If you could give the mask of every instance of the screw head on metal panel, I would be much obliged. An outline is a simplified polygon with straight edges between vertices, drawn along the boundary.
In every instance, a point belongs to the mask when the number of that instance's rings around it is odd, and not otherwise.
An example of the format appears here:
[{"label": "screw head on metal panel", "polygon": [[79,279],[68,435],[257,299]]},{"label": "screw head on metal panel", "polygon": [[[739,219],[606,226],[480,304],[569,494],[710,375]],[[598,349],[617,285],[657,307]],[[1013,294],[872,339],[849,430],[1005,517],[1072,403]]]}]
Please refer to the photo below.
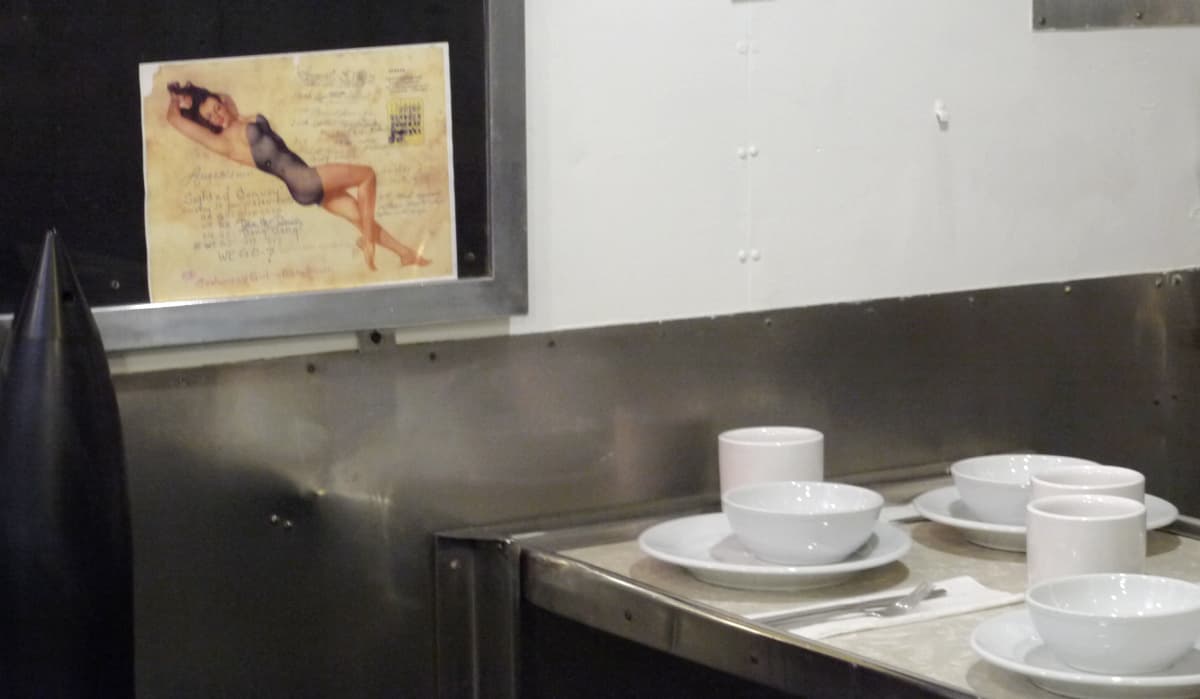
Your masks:
[{"label": "screw head on metal panel", "polygon": [[1069,285],[1065,285],[1064,288],[1064,293],[1066,294],[1070,294],[1073,288]]},{"label": "screw head on metal panel", "polygon": [[1173,274],[1171,280],[1172,286],[1178,286],[1183,283],[1182,276],[1178,274]]},{"label": "screw head on metal panel", "polygon": [[949,112],[944,100],[938,99],[934,101],[933,110],[933,114],[937,123],[940,128],[944,129],[948,126],[949,120]]},{"label": "screw head on metal panel", "polygon": [[739,159],[745,159],[747,156],[747,149],[744,147],[738,147],[736,150],[736,154]]},{"label": "screw head on metal panel", "polygon": [[748,46],[747,42],[743,40],[736,41],[735,48],[739,54],[746,54],[748,50]]},{"label": "screw head on metal panel", "polygon": [[450,569],[456,570],[460,569],[461,565],[461,561],[456,558],[450,560],[449,565]]},{"label": "screw head on metal panel", "polygon": [[759,261],[761,258],[761,252],[757,249],[752,249],[750,252],[750,256],[753,261]]},{"label": "screw head on metal panel", "polygon": [[743,263],[746,262],[748,256],[746,250],[737,250],[737,257],[738,261]]},{"label": "screw head on metal panel", "polygon": [[1039,26],[1043,26],[1047,25],[1048,21],[1046,16],[1040,16],[1038,19],[1038,24]]},{"label": "screw head on metal panel", "polygon": [[751,145],[747,147],[747,152],[750,157],[755,157],[759,154],[759,150],[756,145]]},{"label": "screw head on metal panel", "polygon": [[1134,16],[1136,20],[1142,20],[1144,17],[1144,13],[1141,11],[1137,11]]}]

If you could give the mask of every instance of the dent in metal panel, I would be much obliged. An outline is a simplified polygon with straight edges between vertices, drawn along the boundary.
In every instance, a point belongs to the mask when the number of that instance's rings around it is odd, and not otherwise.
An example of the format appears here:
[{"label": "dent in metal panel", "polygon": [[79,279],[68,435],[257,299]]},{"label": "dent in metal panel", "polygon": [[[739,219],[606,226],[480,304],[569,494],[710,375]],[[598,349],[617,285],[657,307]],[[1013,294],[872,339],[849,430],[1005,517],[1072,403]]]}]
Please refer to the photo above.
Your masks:
[{"label": "dent in metal panel", "polygon": [[1127,28],[1200,24],[1200,1],[1196,0],[1033,0],[1032,16],[1034,30]]}]

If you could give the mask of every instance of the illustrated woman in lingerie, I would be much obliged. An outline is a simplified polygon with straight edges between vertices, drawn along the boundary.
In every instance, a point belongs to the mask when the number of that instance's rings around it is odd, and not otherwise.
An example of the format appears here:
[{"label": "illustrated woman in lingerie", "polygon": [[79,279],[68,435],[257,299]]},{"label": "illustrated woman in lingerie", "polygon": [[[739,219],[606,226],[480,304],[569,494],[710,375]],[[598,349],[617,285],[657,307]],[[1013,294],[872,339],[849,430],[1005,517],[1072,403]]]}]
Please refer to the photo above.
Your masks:
[{"label": "illustrated woman in lingerie", "polygon": [[242,165],[255,167],[282,180],[294,200],[301,205],[317,205],[355,225],[361,234],[357,243],[370,270],[376,269],[374,258],[376,243],[395,253],[404,265],[427,265],[430,261],[397,240],[375,220],[376,176],[372,167],[353,164],[327,164],[311,166],[289,149],[281,137],[274,132],[266,118],[259,114],[252,118],[241,116],[232,98],[189,83],[182,86],[173,82],[168,87],[170,98],[167,114],[167,122],[185,136],[214,152]]}]

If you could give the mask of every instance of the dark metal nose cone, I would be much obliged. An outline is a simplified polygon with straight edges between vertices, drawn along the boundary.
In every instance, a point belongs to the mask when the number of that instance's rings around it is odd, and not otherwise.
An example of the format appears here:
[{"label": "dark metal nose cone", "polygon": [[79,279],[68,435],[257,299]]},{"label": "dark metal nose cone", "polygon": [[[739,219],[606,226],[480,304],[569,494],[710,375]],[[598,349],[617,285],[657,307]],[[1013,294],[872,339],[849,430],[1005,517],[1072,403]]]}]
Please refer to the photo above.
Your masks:
[{"label": "dark metal nose cone", "polygon": [[39,261],[21,304],[14,317],[11,335],[29,338],[42,337],[64,339],[71,337],[84,340],[100,335],[66,251],[57,233],[51,229],[45,236]]},{"label": "dark metal nose cone", "polygon": [[123,444],[117,403],[101,338],[61,240],[51,231],[45,238],[41,258],[16,315],[0,364],[0,697],[129,697],[133,695],[132,554]]}]

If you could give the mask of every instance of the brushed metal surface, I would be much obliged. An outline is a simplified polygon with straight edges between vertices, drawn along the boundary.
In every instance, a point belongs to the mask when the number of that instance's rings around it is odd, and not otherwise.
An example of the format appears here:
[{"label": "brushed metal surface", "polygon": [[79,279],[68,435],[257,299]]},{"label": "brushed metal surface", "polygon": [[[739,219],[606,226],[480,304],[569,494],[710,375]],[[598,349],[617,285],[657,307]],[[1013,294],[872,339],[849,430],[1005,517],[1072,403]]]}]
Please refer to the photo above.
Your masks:
[{"label": "brushed metal surface", "polygon": [[595,512],[668,498],[717,495],[716,433],[748,424],[803,424],[827,433],[826,473],[836,478],[996,451],[1024,449],[1073,454],[1143,470],[1149,491],[1168,497],[1186,513],[1200,512],[1200,436],[1200,326],[1196,304],[1200,275],[1187,271],[1042,285],[550,334],[447,342],[115,377],[126,439],[134,536],[139,696],[429,696],[435,692],[433,532],[504,521]]},{"label": "brushed metal surface", "polygon": [[1196,0],[1033,0],[1032,14],[1033,26],[1035,30],[1058,29],[1100,29],[1184,25],[1200,24],[1200,3]]},{"label": "brushed metal surface", "polygon": [[950,697],[962,699],[972,696],[894,667],[868,661],[825,644],[766,627],[715,609],[708,610],[587,564],[535,547],[522,549],[523,596],[537,606],[588,626],[756,683],[813,699],[841,699],[845,697]]}]

